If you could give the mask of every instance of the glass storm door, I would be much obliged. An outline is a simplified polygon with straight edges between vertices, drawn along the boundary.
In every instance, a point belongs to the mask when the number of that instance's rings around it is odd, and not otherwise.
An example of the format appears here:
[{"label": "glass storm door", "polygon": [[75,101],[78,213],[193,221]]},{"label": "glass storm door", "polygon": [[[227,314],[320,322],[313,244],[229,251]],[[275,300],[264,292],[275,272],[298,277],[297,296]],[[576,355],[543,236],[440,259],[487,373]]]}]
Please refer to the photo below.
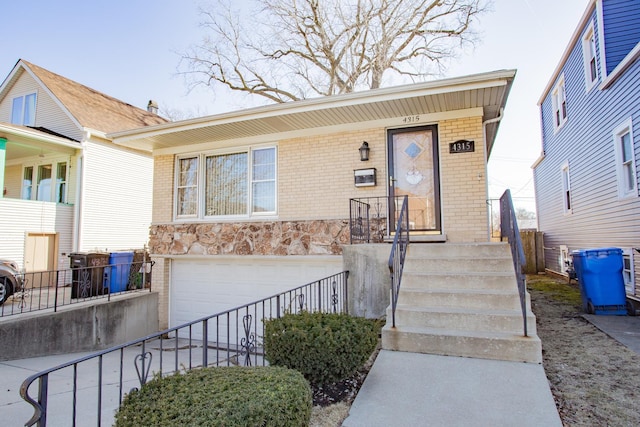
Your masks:
[{"label": "glass storm door", "polygon": [[397,216],[402,205],[403,196],[408,195],[409,227],[412,232],[441,232],[438,157],[437,125],[404,129],[397,129],[388,131],[389,190],[390,199],[389,208],[389,217],[393,220],[390,226],[390,231],[395,231]]}]

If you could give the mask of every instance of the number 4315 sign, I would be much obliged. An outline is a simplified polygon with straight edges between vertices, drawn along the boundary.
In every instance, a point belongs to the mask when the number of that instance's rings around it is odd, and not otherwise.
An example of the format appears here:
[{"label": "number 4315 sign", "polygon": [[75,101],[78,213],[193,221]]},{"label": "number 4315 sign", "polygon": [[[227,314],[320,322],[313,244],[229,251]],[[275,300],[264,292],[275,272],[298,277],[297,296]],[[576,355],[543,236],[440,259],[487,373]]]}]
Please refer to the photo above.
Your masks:
[{"label": "number 4315 sign", "polygon": [[475,152],[474,141],[466,140],[459,140],[449,144],[450,149],[450,153],[456,153]]}]

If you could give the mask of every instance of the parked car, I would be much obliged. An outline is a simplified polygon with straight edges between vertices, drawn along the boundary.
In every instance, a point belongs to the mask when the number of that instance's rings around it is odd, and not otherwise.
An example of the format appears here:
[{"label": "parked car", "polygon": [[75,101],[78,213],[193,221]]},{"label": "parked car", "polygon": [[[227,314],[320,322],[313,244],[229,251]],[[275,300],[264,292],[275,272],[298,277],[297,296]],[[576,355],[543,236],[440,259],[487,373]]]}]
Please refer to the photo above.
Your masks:
[{"label": "parked car", "polygon": [[17,264],[13,261],[7,260],[0,260],[0,305],[2,305],[7,299],[10,296],[15,292],[22,290],[23,283],[21,274]]}]

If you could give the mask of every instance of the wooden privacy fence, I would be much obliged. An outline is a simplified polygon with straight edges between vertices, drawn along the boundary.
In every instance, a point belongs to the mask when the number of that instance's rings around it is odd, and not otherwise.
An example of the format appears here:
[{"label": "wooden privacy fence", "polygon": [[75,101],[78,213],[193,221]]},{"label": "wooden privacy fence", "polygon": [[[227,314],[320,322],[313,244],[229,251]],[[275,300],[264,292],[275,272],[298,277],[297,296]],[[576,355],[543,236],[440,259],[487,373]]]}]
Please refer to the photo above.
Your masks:
[{"label": "wooden privacy fence", "polygon": [[525,255],[525,264],[523,268],[525,274],[535,274],[545,271],[544,253],[543,232],[532,230],[521,230],[520,234]]}]

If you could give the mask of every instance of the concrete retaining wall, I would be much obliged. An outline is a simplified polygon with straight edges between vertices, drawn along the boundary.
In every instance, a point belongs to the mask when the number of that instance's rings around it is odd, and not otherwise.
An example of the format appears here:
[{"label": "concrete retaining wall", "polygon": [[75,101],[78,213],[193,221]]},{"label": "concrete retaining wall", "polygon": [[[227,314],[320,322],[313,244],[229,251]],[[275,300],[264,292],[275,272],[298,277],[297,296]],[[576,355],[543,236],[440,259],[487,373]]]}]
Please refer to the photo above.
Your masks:
[{"label": "concrete retaining wall", "polygon": [[349,314],[361,317],[372,318],[380,318],[386,315],[386,310],[390,303],[390,275],[388,265],[388,260],[392,246],[388,244],[359,244],[344,246],[343,251],[343,261],[344,269],[349,271],[348,286],[348,304]]},{"label": "concrete retaining wall", "polygon": [[45,313],[18,315],[10,318],[0,319],[0,361],[42,356],[47,355],[100,350],[154,333],[159,331],[158,312],[158,293],[150,293],[140,293],[114,298],[110,301],[104,300],[88,302],[65,307],[56,313]]}]

